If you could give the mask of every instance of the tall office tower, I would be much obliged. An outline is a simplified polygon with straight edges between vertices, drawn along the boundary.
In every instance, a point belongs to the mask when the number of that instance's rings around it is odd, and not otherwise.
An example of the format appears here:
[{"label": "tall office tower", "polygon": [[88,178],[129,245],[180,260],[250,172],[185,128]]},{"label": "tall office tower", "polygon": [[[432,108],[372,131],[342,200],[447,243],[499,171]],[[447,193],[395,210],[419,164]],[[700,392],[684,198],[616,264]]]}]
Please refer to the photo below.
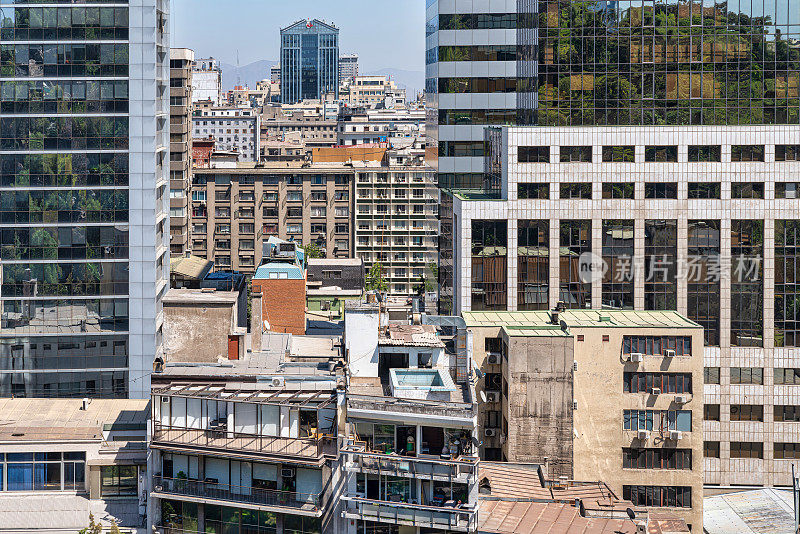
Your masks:
[{"label": "tall office tower", "polygon": [[341,84],[351,80],[359,75],[358,54],[344,54],[339,57],[339,78]]},{"label": "tall office tower", "polygon": [[169,228],[167,183],[169,96],[168,0],[140,0],[135,3],[109,1],[98,7],[84,5],[44,6],[37,2],[16,2],[2,7],[0,74],[1,113],[0,118],[0,262],[2,321],[0,328],[0,396],[80,396],[148,398],[153,359],[161,353],[161,297],[167,286],[169,264],[168,247]]},{"label": "tall office tower", "polygon": [[280,62],[281,104],[293,104],[305,99],[321,99],[326,95],[332,95],[334,99],[338,99],[339,91],[339,28],[316,19],[308,21],[301,20],[281,30],[281,51]]},{"label": "tall office tower", "polygon": [[189,202],[189,192],[191,185],[192,121],[191,122],[192,96],[192,65],[194,61],[194,53],[191,49],[173,48],[170,52],[170,199],[170,251],[172,256],[182,256],[190,250],[191,236],[188,216]]},{"label": "tall office tower", "polygon": [[[790,465],[784,460],[795,456],[799,407],[792,387],[800,383],[800,299],[797,288],[798,176],[800,169],[800,13],[794,1],[702,2],[538,2],[538,99],[534,126],[488,128],[483,142],[472,148],[486,157],[486,188],[478,192],[452,191],[442,201],[441,281],[443,307],[453,311],[546,309],[561,301],[568,307],[616,308],[641,311],[675,309],[705,327],[703,355],[706,369],[704,398],[697,394],[692,402],[705,402],[705,484],[790,484]],[[668,349],[647,346],[641,352],[646,355]]]}]

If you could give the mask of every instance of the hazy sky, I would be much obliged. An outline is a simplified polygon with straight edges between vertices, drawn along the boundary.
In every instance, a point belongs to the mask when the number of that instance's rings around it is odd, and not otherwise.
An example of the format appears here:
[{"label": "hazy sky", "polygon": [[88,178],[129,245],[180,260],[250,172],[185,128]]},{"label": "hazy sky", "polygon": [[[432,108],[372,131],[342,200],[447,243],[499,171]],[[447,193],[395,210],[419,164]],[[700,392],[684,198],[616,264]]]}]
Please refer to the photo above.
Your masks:
[{"label": "hazy sky", "polygon": [[361,70],[370,71],[386,67],[420,71],[424,70],[424,0],[171,0],[172,47],[193,48],[198,57],[213,56],[235,66],[238,49],[241,66],[259,60],[279,60],[279,30],[298,20],[316,18],[332,23],[340,29],[340,52],[359,54]]}]

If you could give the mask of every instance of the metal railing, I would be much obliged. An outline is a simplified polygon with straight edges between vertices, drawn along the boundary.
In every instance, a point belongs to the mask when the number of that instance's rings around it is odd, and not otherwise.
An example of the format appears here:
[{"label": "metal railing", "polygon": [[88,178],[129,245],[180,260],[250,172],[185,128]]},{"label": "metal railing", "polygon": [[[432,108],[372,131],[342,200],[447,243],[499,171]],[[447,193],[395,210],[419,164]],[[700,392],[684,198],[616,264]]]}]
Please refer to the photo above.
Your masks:
[{"label": "metal railing", "polygon": [[473,418],[474,413],[471,405],[463,403],[441,402],[423,400],[403,399],[368,396],[364,395],[348,394],[347,402],[348,408],[417,414],[424,414],[446,417]]},{"label": "metal railing", "polygon": [[477,477],[479,459],[477,457],[467,456],[452,460],[441,459],[431,455],[415,456],[402,456],[394,454],[384,454],[368,451],[360,442],[346,445],[339,451],[348,457],[348,461],[360,470],[375,471],[389,475],[433,480],[469,482]]},{"label": "metal railing", "polygon": [[156,475],[153,479],[153,492],[160,493],[218,500],[239,504],[280,507],[316,511],[320,510],[320,494],[314,494],[239,486],[208,481],[168,478]]},{"label": "metal railing", "polygon": [[154,422],[152,440],[154,444],[162,443],[182,445],[192,447],[201,447],[214,449],[243,451],[278,456],[285,456],[305,458],[319,458],[325,455],[336,456],[338,451],[336,437],[326,437],[292,438],[245,434],[231,431],[223,428],[211,429],[194,429],[171,426],[165,426]]},{"label": "metal railing", "polygon": [[387,522],[401,525],[425,527],[450,531],[473,532],[477,530],[477,510],[473,508],[438,507],[399,502],[382,501],[355,497],[343,497],[345,514],[368,521]]}]

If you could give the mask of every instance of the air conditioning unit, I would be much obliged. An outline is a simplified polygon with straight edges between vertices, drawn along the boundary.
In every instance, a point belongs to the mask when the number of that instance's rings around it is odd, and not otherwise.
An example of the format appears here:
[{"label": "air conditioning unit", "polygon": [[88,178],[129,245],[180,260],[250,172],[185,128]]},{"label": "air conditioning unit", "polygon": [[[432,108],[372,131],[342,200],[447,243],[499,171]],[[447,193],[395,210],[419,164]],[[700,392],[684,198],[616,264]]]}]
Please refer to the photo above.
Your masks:
[{"label": "air conditioning unit", "polygon": [[682,433],[681,431],[671,430],[669,433],[669,439],[672,440],[677,441],[682,439]]},{"label": "air conditioning unit", "polygon": [[573,410],[577,410],[578,408],[578,403],[577,401],[573,401]]},{"label": "air conditioning unit", "polygon": [[684,404],[688,403],[690,399],[688,395],[676,395],[675,400],[676,404]]},{"label": "air conditioning unit", "polygon": [[277,388],[281,388],[285,387],[285,378],[283,377],[273,377],[271,380],[271,386]]},{"label": "air conditioning unit", "polygon": [[485,431],[485,436],[488,437],[495,437],[496,435],[496,429],[490,428],[486,428]]},{"label": "air conditioning unit", "polygon": [[170,397],[161,397],[161,400],[162,404],[169,404],[170,402]]},{"label": "air conditioning unit", "polygon": [[629,361],[635,363],[639,363],[643,361],[644,357],[645,356],[641,353],[631,353],[629,357]]},{"label": "air conditioning unit", "polygon": [[490,392],[486,392],[486,398],[488,403],[495,403],[500,402],[500,393],[491,391]]},{"label": "air conditioning unit", "polygon": [[661,394],[661,390],[660,388],[654,387],[651,391],[652,395],[656,395],[656,396]]},{"label": "air conditioning unit", "polygon": [[163,487],[159,485],[155,485],[157,486],[154,486],[154,491],[157,492],[161,492],[163,491]]},{"label": "air conditioning unit", "polygon": [[499,365],[500,363],[500,356],[496,354],[489,354],[487,360],[488,364],[493,365]]},{"label": "air conditioning unit", "polygon": [[647,440],[649,437],[649,431],[645,430],[639,430],[636,435],[637,439],[642,440]]},{"label": "air conditioning unit", "polygon": [[295,469],[290,467],[291,468],[282,468],[281,471],[281,476],[284,478],[291,478],[295,476]]},{"label": "air conditioning unit", "polygon": [[674,358],[676,355],[676,351],[672,349],[665,349],[663,352],[663,356],[669,358]]}]

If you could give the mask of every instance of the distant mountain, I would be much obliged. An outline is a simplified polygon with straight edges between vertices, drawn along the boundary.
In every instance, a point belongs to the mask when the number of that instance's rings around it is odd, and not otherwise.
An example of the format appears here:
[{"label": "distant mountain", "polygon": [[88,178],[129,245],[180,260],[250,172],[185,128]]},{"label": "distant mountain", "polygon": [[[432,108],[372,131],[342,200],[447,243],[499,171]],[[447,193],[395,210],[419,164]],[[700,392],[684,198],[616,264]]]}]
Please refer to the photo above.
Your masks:
[{"label": "distant mountain", "polygon": [[409,100],[415,98],[417,92],[421,92],[424,88],[424,81],[425,75],[423,71],[416,71],[388,68],[366,72],[360,72],[360,74],[369,75],[384,75],[389,76],[399,86],[406,89]]},{"label": "distant mountain", "polygon": [[266,60],[260,60],[238,68],[233,65],[225,63],[221,64],[223,71],[223,91],[231,90],[234,86],[239,84],[248,86],[253,90],[257,83],[264,79],[270,78],[270,68],[275,65],[278,61]]}]

